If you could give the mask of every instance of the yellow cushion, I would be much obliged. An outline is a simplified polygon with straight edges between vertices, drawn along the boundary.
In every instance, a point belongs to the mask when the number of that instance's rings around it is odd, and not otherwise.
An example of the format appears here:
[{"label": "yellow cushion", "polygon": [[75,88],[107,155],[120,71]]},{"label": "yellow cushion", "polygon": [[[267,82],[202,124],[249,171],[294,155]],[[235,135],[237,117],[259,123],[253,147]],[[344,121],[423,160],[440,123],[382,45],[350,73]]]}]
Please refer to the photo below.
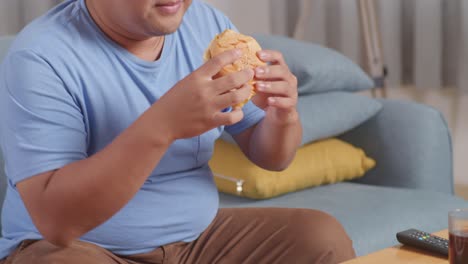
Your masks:
[{"label": "yellow cushion", "polygon": [[265,199],[302,189],[315,186],[353,179],[364,175],[369,170],[375,166],[375,161],[365,155],[364,151],[338,139],[328,139],[303,146],[298,151],[295,158],[289,168],[281,172],[277,172],[265,170],[255,165],[244,156],[238,146],[219,140],[215,144],[215,150],[210,165],[215,175],[215,181],[218,188],[221,192],[257,199]]}]

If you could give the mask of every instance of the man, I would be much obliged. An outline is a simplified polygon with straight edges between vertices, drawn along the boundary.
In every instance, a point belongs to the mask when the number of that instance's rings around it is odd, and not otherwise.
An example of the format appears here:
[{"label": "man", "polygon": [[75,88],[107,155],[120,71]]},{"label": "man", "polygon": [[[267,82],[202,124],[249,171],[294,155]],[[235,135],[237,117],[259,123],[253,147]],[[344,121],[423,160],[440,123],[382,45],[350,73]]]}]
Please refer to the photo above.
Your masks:
[{"label": "man", "polygon": [[[1,71],[1,141],[9,184],[3,211],[3,237],[0,241],[1,257],[7,263],[312,263],[336,263],[354,257],[351,242],[338,222],[330,216],[317,211],[297,209],[218,209],[218,196],[208,165],[214,142],[223,130],[231,133],[247,157],[263,168],[277,171],[286,168],[294,156],[301,137],[301,127],[296,110],[297,83],[278,51],[263,51],[257,55],[270,66],[239,72],[220,78],[213,78],[225,66],[239,58],[238,51],[225,52],[204,64],[202,60],[204,50],[216,34],[233,26],[228,19],[216,10],[195,0],[74,0],[70,0],[58,6],[25,28],[18,36],[4,62]],[[246,83],[256,76],[258,95],[242,109],[224,110],[247,99],[251,89]]]}]

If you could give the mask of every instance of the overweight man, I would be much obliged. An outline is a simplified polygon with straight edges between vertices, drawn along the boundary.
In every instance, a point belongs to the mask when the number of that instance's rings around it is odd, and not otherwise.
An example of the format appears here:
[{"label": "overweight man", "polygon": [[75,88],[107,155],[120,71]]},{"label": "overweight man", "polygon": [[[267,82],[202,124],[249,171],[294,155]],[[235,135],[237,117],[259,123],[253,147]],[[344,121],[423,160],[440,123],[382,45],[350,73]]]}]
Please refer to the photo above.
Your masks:
[{"label": "overweight man", "polygon": [[[0,143],[4,157],[8,186],[2,214],[2,236],[0,243],[0,264],[63,263],[79,264],[208,263],[338,263],[355,257],[351,240],[336,219],[320,211],[304,209],[264,208],[218,209],[218,194],[208,163],[211,157],[215,141],[224,130],[232,135],[246,156],[257,165],[268,170],[281,170],[287,167],[293,158],[301,138],[301,126],[296,109],[297,97],[297,81],[279,52],[265,50],[256,54],[267,65],[215,78],[222,68],[239,58],[240,50],[227,51],[203,63],[203,54],[213,37],[226,29],[235,29],[229,19],[217,10],[197,0],[67,0],[30,24],[17,36],[0,69]],[[248,84],[252,77],[256,79],[256,96],[242,108],[229,108],[248,99],[252,87]]]}]

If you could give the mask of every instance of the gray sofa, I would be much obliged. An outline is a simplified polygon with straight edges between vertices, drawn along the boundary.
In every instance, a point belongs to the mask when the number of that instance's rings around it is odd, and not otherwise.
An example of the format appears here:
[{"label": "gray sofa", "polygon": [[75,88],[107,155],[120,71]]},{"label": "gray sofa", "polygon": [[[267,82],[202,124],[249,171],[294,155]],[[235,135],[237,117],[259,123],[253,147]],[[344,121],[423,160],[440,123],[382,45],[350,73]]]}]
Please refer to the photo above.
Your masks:
[{"label": "gray sofa", "polygon": [[362,148],[377,161],[377,167],[358,180],[313,188],[271,199],[258,201],[222,194],[221,199],[221,207],[294,207],[319,209],[334,215],[344,226],[353,241],[357,255],[364,255],[398,243],[395,238],[395,233],[411,227],[431,232],[447,228],[447,211],[456,208],[468,208],[468,202],[453,195],[452,164],[452,153],[450,137],[445,121],[439,112],[426,106],[409,102],[390,100],[382,100],[383,110],[373,118],[355,129],[341,136],[344,140]]},{"label": "gray sofa", "polygon": [[[382,100],[383,110],[373,118],[355,129],[341,136],[341,138],[365,150],[367,154],[377,160],[377,167],[358,180],[313,188],[289,194],[273,199],[257,201],[223,194],[219,194],[221,207],[295,207],[319,209],[331,214],[340,220],[353,240],[358,255],[363,255],[396,244],[395,233],[408,228],[416,228],[431,232],[447,228],[447,211],[456,208],[468,208],[468,202],[453,195],[452,151],[449,131],[443,118],[439,112],[426,106],[409,102],[390,100]],[[0,38],[0,62],[10,42],[12,38]],[[5,186],[5,175],[0,168],[1,194],[3,198]],[[3,168],[3,160],[0,152],[0,167]]]}]

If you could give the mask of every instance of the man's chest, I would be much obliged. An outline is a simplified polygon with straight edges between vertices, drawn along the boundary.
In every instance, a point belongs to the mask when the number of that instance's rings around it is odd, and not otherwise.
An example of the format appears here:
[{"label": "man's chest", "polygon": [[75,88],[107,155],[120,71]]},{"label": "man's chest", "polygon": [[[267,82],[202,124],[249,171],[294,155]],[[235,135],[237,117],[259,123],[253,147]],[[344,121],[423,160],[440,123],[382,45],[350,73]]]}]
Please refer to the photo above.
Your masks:
[{"label": "man's chest", "polygon": [[[79,99],[82,109],[88,135],[88,154],[92,155],[106,146],[135,121],[154,104],[180,80],[186,76],[189,69],[174,68],[169,62],[165,68],[154,72],[132,72],[124,69],[120,70],[114,69],[114,73],[104,71],[91,73],[89,78],[82,81],[82,92]],[[162,174],[171,173],[175,170],[186,170],[203,165],[211,158],[214,141],[220,136],[223,128],[216,128],[197,137],[177,140],[171,145],[155,170],[154,174]],[[166,125],[154,120],[153,127]]]}]

